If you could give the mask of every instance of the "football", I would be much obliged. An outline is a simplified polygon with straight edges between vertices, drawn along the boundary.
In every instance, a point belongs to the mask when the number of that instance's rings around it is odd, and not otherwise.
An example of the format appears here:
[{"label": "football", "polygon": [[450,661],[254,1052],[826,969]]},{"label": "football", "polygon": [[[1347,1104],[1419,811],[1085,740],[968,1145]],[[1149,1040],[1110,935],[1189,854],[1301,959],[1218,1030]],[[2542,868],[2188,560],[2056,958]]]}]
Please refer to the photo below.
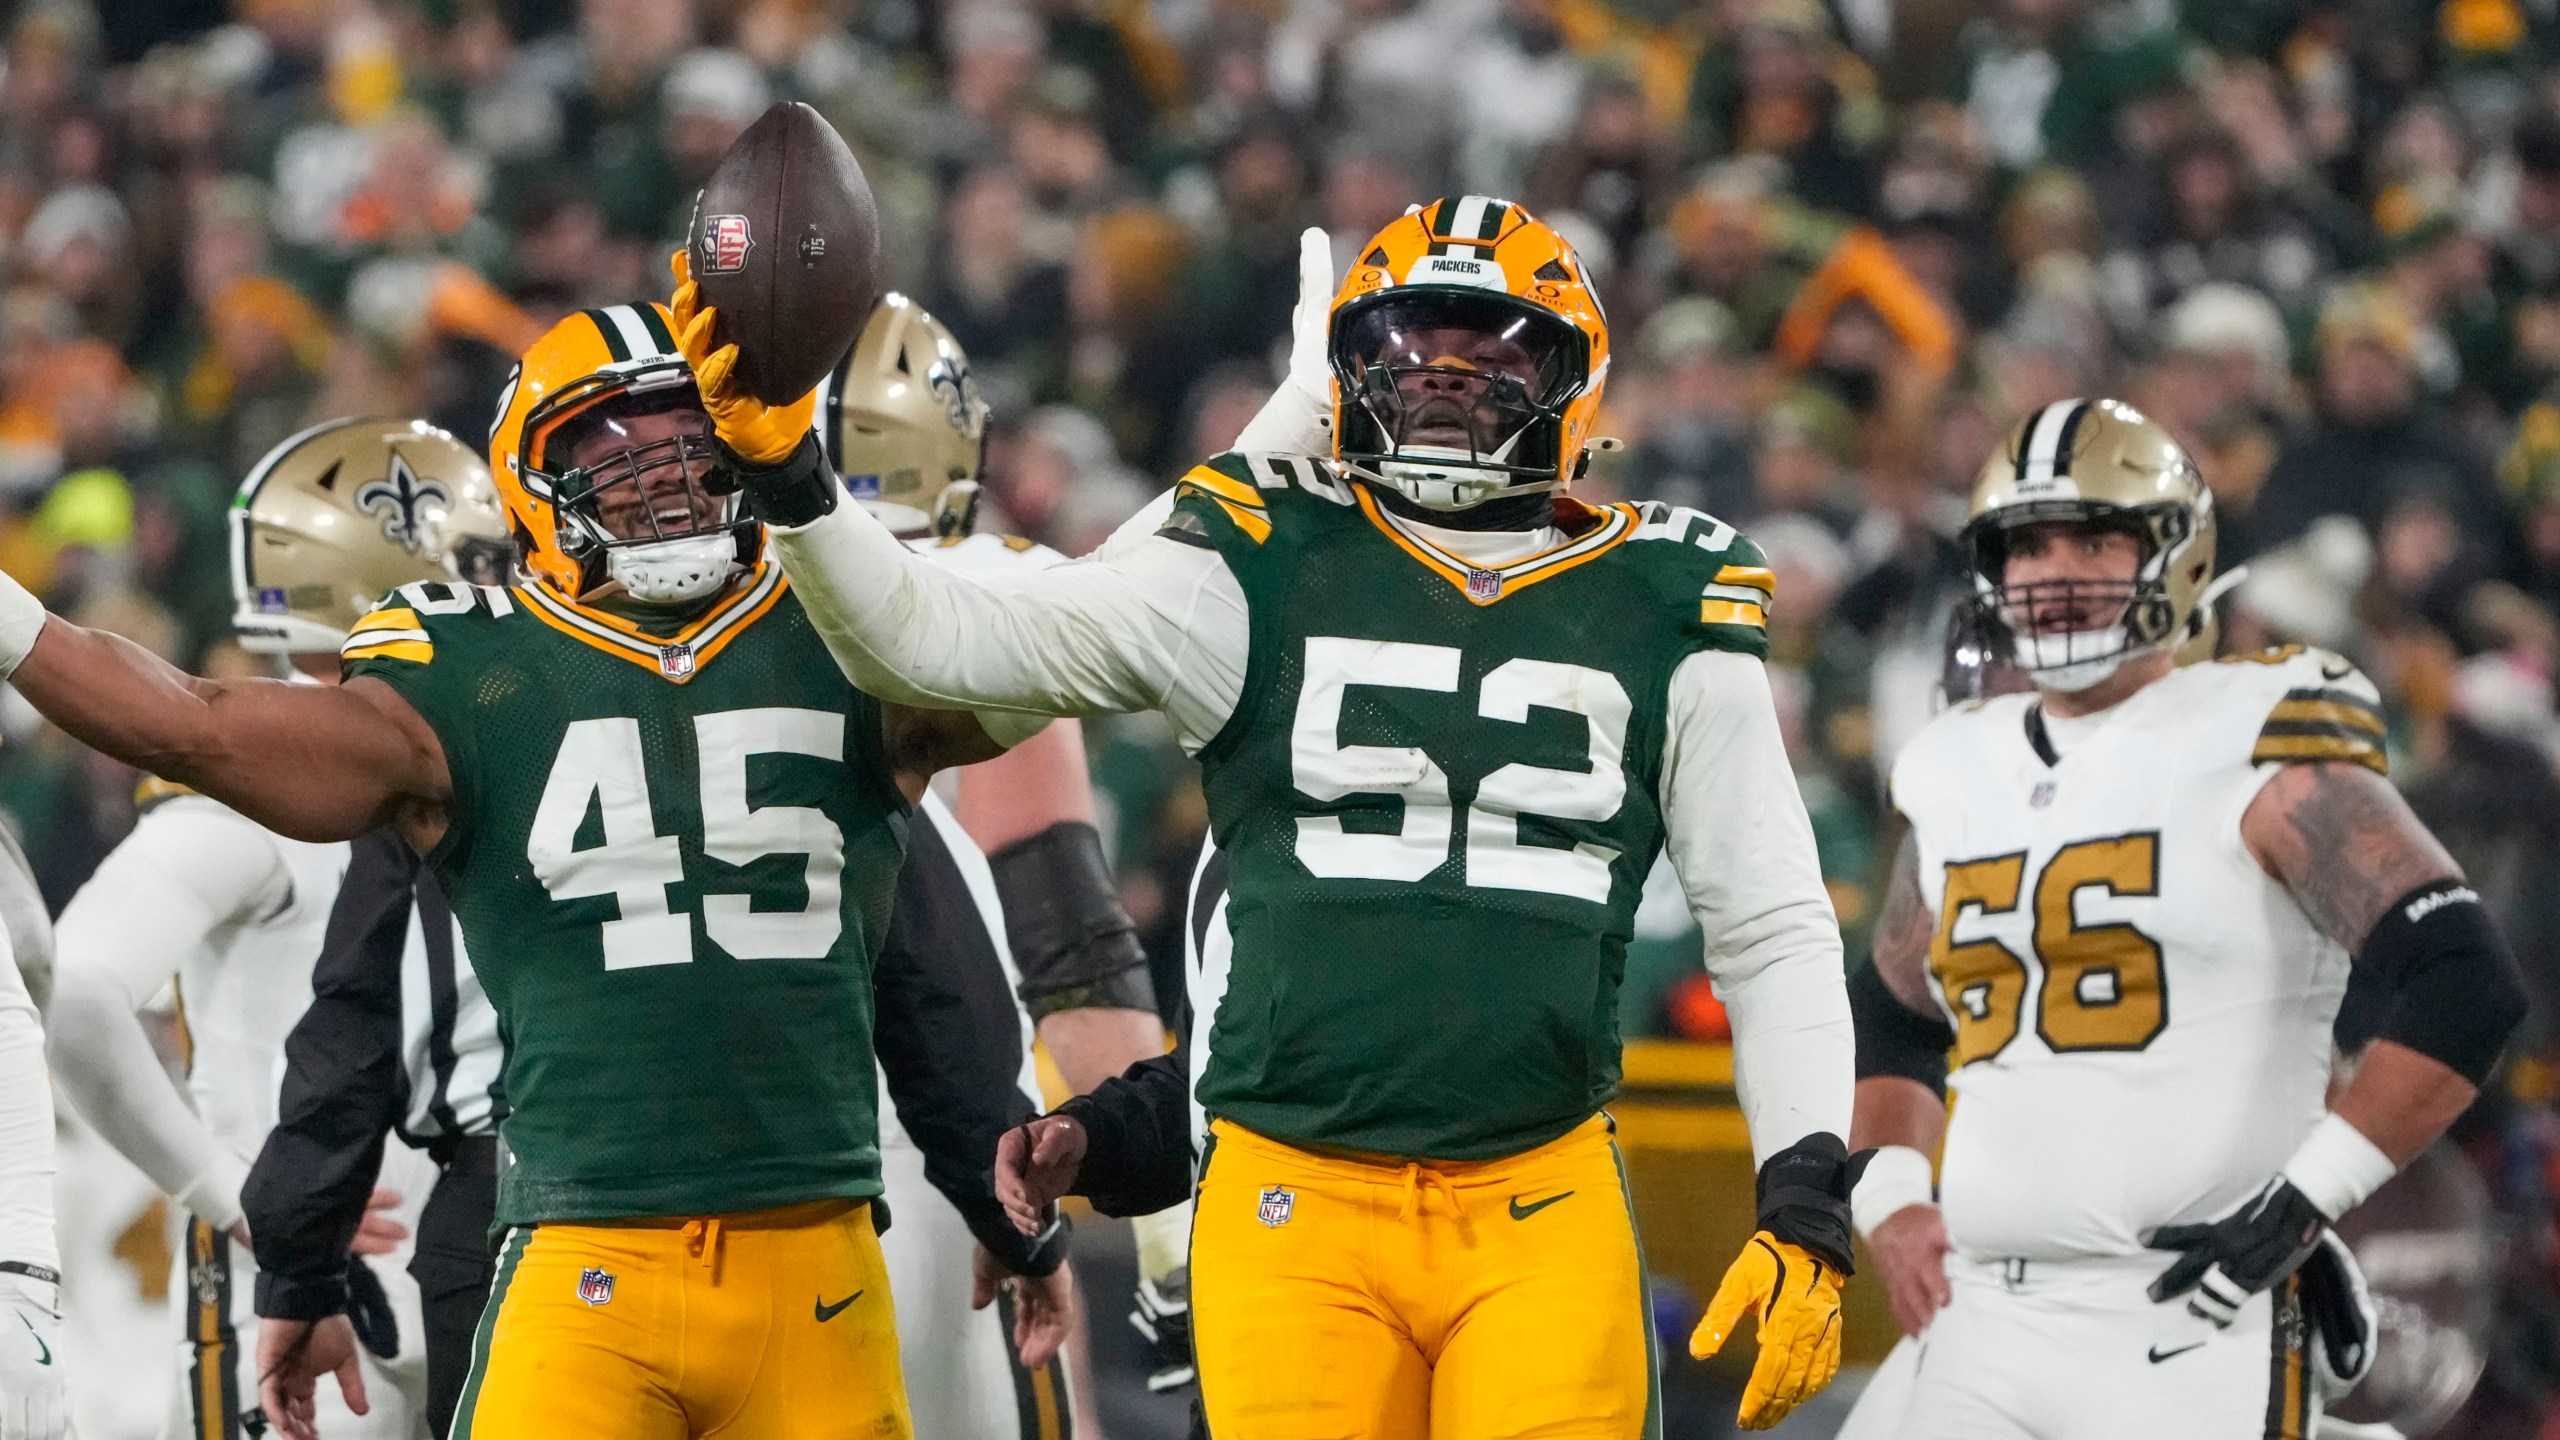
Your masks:
[{"label": "football", "polygon": [[874,196],[855,157],[829,122],[804,102],[774,104],[730,146],[697,197],[687,239],[691,269],[704,303],[718,311],[719,339],[739,345],[738,379],[747,391],[768,404],[788,404],[811,392],[852,345],[877,300],[879,229]]}]

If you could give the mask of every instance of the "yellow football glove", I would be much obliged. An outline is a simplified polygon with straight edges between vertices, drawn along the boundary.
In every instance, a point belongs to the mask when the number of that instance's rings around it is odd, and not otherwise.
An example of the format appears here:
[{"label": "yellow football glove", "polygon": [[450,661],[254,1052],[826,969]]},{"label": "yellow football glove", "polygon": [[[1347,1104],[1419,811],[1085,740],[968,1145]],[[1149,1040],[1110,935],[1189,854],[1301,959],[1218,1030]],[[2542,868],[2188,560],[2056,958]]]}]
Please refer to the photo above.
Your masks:
[{"label": "yellow football glove", "polygon": [[1745,1430],[1769,1429],[1831,1380],[1840,1366],[1840,1300],[1836,1271],[1804,1250],[1763,1230],[1756,1232],[1724,1276],[1706,1314],[1689,1341],[1691,1354],[1700,1360],[1717,1354],[1747,1311],[1756,1317],[1759,1351],[1738,1412],[1738,1424]]},{"label": "yellow football glove", "polygon": [[712,347],[717,309],[701,306],[698,285],[690,275],[687,249],[678,249],[671,258],[671,268],[678,283],[669,307],[678,349],[694,372],[696,383],[718,438],[741,458],[757,466],[775,466],[789,458],[811,431],[816,405],[815,390],[789,405],[773,407],[730,384],[739,354],[735,343]]}]

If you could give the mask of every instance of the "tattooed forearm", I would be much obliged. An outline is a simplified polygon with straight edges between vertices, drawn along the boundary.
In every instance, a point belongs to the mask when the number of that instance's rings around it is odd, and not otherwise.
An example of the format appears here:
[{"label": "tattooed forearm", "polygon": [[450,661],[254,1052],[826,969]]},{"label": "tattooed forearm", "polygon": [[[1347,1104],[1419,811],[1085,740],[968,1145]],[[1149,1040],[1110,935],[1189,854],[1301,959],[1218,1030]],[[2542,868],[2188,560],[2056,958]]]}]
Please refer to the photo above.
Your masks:
[{"label": "tattooed forearm", "polygon": [[2390,904],[2425,882],[2460,876],[2459,868],[2386,779],[2360,766],[2340,761],[2288,765],[2259,792],[2242,819],[2242,836],[2262,865],[2289,889],[2310,919],[2323,933],[2352,951],[2361,945]]},{"label": "tattooed forearm", "polygon": [[1897,999],[1918,1013],[1935,1016],[1938,1012],[1926,985],[1926,970],[1935,924],[1921,892],[1915,839],[1907,834],[1900,847],[1873,936],[1872,953],[1877,970]]}]

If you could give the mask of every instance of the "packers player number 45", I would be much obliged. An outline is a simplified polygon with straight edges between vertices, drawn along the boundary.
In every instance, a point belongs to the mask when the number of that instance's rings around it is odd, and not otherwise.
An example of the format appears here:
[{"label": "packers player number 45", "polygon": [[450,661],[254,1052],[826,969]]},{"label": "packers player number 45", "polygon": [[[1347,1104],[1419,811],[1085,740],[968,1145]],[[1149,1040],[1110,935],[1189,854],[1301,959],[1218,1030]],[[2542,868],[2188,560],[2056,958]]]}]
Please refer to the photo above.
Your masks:
[{"label": "packers player number 45", "polygon": [[[809,402],[717,433],[667,311],[623,305],[568,316],[526,351],[491,432],[490,461],[527,584],[411,584],[349,631],[338,688],[186,677],[126,642],[51,618],[15,585],[0,586],[0,668],[35,707],[81,741],[218,799],[287,837],[334,841],[394,823],[437,872],[507,1039],[508,1150],[497,1211],[508,1237],[454,1430],[478,1438],[573,1433],[608,1415],[691,1434],[711,1415],[755,1434],[905,1435],[894,1323],[869,1201],[879,1190],[870,980],[914,800],[933,771],[996,753],[977,719],[881,705],[840,676],[722,471],[782,459],[811,431]],[[1046,1288],[1020,1292],[1027,1312],[1058,1307]],[[994,716],[1011,740],[1039,727]]]}]

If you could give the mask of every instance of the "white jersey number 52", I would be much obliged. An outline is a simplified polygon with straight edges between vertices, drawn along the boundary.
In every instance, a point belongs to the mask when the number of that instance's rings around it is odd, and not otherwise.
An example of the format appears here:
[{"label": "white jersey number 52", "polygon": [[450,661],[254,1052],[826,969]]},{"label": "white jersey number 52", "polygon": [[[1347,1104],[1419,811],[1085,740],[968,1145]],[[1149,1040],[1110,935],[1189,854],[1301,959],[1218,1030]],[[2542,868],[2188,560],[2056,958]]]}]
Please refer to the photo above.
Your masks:
[{"label": "white jersey number 52", "polygon": [[[1445,770],[1418,746],[1342,745],[1338,732],[1347,689],[1354,685],[1457,692],[1462,652],[1447,646],[1315,636],[1306,641],[1304,675],[1292,732],[1293,784],[1315,801],[1329,803],[1357,794],[1394,794],[1405,804],[1401,829],[1384,833],[1349,833],[1337,816],[1299,817],[1297,854],[1310,873],[1327,878],[1419,881],[1450,857],[1456,820]],[[1580,772],[1513,762],[1485,776],[1468,811],[1464,838],[1465,884],[1478,887],[1538,891],[1606,903],[1616,850],[1585,842],[1568,849],[1522,843],[1522,816],[1597,822],[1613,817],[1625,801],[1623,751],[1632,706],[1620,681],[1606,671],[1565,663],[1513,658],[1487,673],[1477,690],[1477,715],[1522,724],[1533,707],[1579,714],[1588,722],[1589,769]]]}]

